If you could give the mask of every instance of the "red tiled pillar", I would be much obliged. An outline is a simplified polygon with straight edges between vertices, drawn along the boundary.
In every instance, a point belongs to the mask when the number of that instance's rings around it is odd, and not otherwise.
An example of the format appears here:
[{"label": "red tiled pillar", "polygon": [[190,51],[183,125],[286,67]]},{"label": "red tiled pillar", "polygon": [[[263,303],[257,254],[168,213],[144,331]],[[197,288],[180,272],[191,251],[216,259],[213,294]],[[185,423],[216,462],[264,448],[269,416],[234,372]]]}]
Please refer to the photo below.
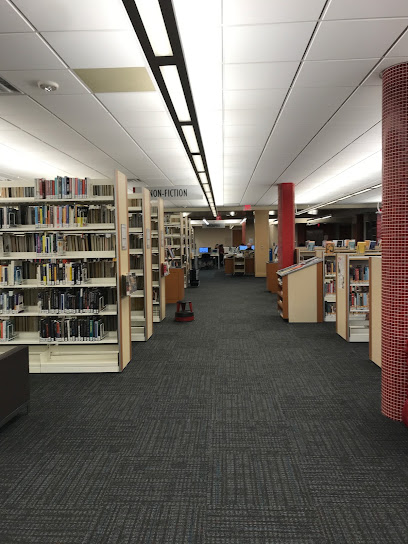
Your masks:
[{"label": "red tiled pillar", "polygon": [[294,264],[295,232],[295,212],[294,197],[295,191],[293,183],[283,183],[278,186],[278,259],[280,268],[284,268]]},{"label": "red tiled pillar", "polygon": [[408,148],[408,62],[387,68],[383,73],[383,105],[382,128],[383,157],[382,216],[381,226],[382,244],[382,413],[393,420],[402,420],[402,410],[406,397],[408,385],[407,355],[405,349],[408,338],[408,184],[408,165],[406,156]]}]

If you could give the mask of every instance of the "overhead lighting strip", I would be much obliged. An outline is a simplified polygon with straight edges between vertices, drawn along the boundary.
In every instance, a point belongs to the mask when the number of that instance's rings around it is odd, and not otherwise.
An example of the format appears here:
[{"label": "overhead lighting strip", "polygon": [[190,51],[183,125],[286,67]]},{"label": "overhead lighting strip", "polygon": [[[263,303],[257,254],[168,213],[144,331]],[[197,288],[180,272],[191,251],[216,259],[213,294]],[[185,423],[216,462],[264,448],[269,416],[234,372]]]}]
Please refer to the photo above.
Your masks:
[{"label": "overhead lighting strip", "polygon": [[[172,3],[168,0],[122,0],[151,70],[155,78],[183,144],[199,183],[207,199],[208,204],[214,216],[217,215],[209,172],[191,90],[185,61]],[[206,188],[202,183],[200,173],[206,173]],[[195,157],[198,153],[202,162],[197,165]]]},{"label": "overhead lighting strip", "polygon": [[333,200],[316,205],[314,205],[296,212],[295,215],[300,215],[305,213],[309,213],[313,210],[319,209],[349,198],[377,189],[382,187],[382,183],[348,194]]}]

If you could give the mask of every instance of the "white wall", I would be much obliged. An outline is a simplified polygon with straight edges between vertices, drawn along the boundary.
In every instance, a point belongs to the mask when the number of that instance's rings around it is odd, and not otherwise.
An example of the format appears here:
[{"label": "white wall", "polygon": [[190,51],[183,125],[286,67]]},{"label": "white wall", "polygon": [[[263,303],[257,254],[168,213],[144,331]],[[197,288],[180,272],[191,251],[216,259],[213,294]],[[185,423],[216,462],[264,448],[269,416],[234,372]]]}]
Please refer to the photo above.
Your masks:
[{"label": "white wall", "polygon": [[209,247],[214,248],[216,244],[222,244],[227,247],[231,246],[232,242],[232,230],[228,227],[222,229],[210,228],[204,228],[196,226],[194,229],[194,235],[195,243],[197,248],[202,247]]}]

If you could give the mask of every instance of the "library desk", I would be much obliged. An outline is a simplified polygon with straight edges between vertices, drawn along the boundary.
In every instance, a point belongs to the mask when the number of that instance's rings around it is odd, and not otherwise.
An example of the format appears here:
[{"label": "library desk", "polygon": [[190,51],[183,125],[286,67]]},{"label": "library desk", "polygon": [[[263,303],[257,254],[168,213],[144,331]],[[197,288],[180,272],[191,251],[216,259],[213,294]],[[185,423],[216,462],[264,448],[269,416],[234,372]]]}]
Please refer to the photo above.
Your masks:
[{"label": "library desk", "polygon": [[[238,257],[239,260],[244,259],[244,267],[242,271],[244,275],[254,275],[254,256],[253,254],[249,256],[242,255],[244,256]],[[224,262],[225,274],[235,275],[236,271],[235,261],[236,259],[236,255],[224,256]]]},{"label": "library desk", "polygon": [[169,268],[170,274],[165,277],[166,301],[167,304],[172,303],[177,303],[178,300],[183,300],[184,298],[185,287],[184,286],[184,267],[179,268]]}]

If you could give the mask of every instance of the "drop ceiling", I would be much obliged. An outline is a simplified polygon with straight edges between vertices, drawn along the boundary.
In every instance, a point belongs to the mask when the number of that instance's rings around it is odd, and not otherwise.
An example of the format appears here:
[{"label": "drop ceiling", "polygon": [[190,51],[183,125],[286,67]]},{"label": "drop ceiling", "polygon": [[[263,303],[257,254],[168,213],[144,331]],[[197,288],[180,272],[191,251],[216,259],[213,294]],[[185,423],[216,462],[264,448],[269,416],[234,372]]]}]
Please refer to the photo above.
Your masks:
[{"label": "drop ceiling", "polygon": [[[217,207],[276,206],[278,183],[295,182],[297,206],[318,204],[381,182],[381,71],[394,64],[408,61],[408,2],[404,0],[373,1],[367,0],[236,0],[172,0],[174,8]],[[0,176],[27,179],[62,175],[111,179],[116,168],[147,186],[198,185],[196,176],[151,72],[121,0],[0,0],[0,76],[19,90],[20,94],[0,95]],[[97,69],[107,74],[116,69],[144,70],[153,86],[119,93],[109,84],[106,92],[93,92],[80,77]],[[379,189],[348,199],[345,203],[374,205],[382,198]],[[50,94],[38,88],[38,81],[57,81],[59,89]],[[167,206],[203,207],[205,200],[167,202]]]}]

